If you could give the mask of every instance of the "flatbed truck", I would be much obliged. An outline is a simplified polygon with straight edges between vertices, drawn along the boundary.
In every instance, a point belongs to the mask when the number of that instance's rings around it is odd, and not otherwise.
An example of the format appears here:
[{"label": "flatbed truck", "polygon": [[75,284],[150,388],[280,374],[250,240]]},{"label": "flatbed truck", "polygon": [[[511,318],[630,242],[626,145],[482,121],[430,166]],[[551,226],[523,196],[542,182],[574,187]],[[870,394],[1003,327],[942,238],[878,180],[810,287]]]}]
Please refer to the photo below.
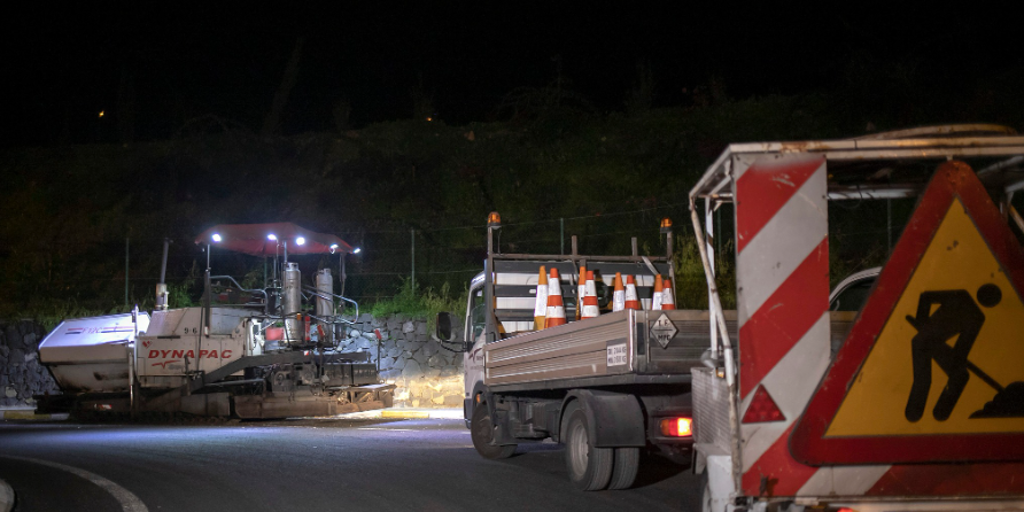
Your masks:
[{"label": "flatbed truck", "polygon": [[[671,223],[663,220],[666,254],[652,257],[639,255],[634,242],[633,254],[625,256],[593,256],[578,254],[574,237],[570,255],[503,254],[494,242],[501,220],[493,213],[488,226],[488,252],[484,271],[471,281],[463,339],[454,341],[465,356],[466,397],[463,411],[476,449],[485,458],[498,459],[512,456],[518,444],[550,439],[565,444],[569,479],[582,490],[621,489],[632,485],[640,466],[640,450],[651,449],[679,462],[690,463],[692,438],[690,386],[692,366],[700,366],[708,335],[707,311],[651,310],[657,275],[673,277]],[[575,293],[564,293],[567,324],[535,331],[535,307],[541,266],[563,275],[562,290],[579,290],[580,266],[595,274],[600,316],[575,321],[575,310],[581,302]],[[641,309],[609,310],[612,279],[617,274],[634,276]],[[451,341],[453,318],[444,312],[438,317],[438,337]]]}]

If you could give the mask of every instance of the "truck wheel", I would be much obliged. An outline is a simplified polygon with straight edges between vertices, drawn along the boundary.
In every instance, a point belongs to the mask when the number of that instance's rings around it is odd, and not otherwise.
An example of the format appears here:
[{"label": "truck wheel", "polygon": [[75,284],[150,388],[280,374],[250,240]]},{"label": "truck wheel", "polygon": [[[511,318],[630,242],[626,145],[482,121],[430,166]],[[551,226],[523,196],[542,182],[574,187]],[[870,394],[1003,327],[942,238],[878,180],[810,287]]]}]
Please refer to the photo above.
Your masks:
[{"label": "truck wheel", "polygon": [[516,445],[497,445],[493,443],[493,438],[494,428],[487,407],[485,403],[479,403],[474,409],[473,416],[471,422],[471,436],[474,447],[479,454],[487,459],[502,459],[510,457],[516,451]]},{"label": "truck wheel", "polygon": [[630,487],[634,482],[638,472],[640,455],[639,448],[633,447],[619,447],[614,449],[614,462],[611,479],[607,489],[612,490],[625,489]]},{"label": "truck wheel", "polygon": [[566,461],[570,480],[578,488],[585,491],[600,490],[607,487],[612,474],[614,453],[613,448],[595,448],[589,436],[588,426],[586,416],[583,410],[577,406],[569,412],[565,433],[566,453]]}]

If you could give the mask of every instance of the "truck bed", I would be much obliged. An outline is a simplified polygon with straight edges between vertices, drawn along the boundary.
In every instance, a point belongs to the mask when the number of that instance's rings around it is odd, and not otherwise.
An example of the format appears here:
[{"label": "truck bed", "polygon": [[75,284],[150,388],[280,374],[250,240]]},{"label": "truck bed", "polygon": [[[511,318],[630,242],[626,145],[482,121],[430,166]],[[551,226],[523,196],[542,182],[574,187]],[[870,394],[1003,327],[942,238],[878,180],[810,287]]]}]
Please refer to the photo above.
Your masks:
[{"label": "truck bed", "polygon": [[[563,326],[516,335],[484,346],[485,382],[489,387],[544,383],[549,387],[571,387],[579,385],[578,379],[586,379],[596,385],[606,381],[609,385],[639,382],[688,382],[691,367],[701,365],[700,356],[708,345],[708,315],[706,311],[675,310],[671,311],[625,310],[606,314],[594,319],[572,322]],[[664,349],[651,335],[650,325],[663,315],[670,320],[677,331]]]},{"label": "truck bed", "polygon": [[[607,314],[594,319],[572,322],[563,326],[519,334],[488,344],[484,348],[485,384],[494,390],[562,389],[574,387],[649,383],[654,384],[685,383],[691,380],[691,368],[704,366],[699,358],[710,345],[709,313],[705,310],[678,310],[664,311],[626,310]],[[851,328],[855,313],[830,312],[833,353]],[[676,331],[665,347],[653,336],[651,326],[665,315]],[[726,323],[735,347],[736,339],[736,311],[725,311]]]}]

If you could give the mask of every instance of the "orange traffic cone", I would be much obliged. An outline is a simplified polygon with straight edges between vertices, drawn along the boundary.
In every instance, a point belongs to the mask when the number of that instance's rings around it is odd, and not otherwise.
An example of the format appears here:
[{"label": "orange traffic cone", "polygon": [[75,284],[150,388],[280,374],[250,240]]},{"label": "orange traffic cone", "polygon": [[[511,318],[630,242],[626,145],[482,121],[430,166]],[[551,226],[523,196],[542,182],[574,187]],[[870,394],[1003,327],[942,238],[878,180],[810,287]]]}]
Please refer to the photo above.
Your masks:
[{"label": "orange traffic cone", "polygon": [[663,282],[661,274],[656,274],[655,280],[655,284],[653,293],[652,298],[652,310],[662,310],[663,296]]},{"label": "orange traffic cone", "polygon": [[633,275],[627,275],[626,278],[624,305],[625,309],[630,309],[639,310],[641,309],[638,297]]},{"label": "orange traffic cone", "polygon": [[565,314],[559,279],[559,274],[556,268],[551,268],[548,284],[548,296],[545,325],[545,328],[548,328],[566,324]]},{"label": "orange traffic cone", "polygon": [[625,292],[622,284],[621,273],[616,272],[614,280],[613,303],[613,312],[625,309]]},{"label": "orange traffic cone", "polygon": [[577,283],[577,294],[576,298],[577,300],[576,304],[575,317],[578,320],[582,318],[581,313],[583,301],[585,294],[585,285],[587,273],[585,266],[580,266],[580,274]]},{"label": "orange traffic cone", "polygon": [[662,310],[674,310],[676,309],[674,301],[674,291],[672,282],[667,276],[663,281],[663,291]]},{"label": "orange traffic cone", "polygon": [[548,282],[546,268],[542,265],[539,270],[538,283],[536,288],[535,305],[535,330],[540,330],[544,329],[545,325],[546,312],[548,299]]},{"label": "orange traffic cone", "polygon": [[596,295],[596,285],[594,279],[594,271],[588,271],[586,277],[581,319],[595,318],[600,315],[600,312],[598,302]]}]

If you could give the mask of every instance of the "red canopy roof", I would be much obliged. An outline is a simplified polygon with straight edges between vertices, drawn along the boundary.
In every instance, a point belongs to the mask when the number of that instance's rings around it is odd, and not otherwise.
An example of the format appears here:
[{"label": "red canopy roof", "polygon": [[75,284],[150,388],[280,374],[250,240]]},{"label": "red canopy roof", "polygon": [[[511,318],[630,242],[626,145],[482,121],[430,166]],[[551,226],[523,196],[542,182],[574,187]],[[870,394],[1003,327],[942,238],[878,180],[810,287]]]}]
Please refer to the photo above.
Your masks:
[{"label": "red canopy roof", "polygon": [[[195,239],[195,244],[209,244],[213,247],[221,248],[256,256],[271,256],[279,253],[283,254],[284,249],[278,245],[287,242],[288,255],[351,253],[353,248],[337,236],[314,232],[288,222],[281,223],[257,224],[227,224],[217,225],[205,231]],[[277,240],[270,240],[269,235],[275,236]],[[218,234],[220,241],[216,240]],[[303,243],[299,243],[301,237]]]}]

